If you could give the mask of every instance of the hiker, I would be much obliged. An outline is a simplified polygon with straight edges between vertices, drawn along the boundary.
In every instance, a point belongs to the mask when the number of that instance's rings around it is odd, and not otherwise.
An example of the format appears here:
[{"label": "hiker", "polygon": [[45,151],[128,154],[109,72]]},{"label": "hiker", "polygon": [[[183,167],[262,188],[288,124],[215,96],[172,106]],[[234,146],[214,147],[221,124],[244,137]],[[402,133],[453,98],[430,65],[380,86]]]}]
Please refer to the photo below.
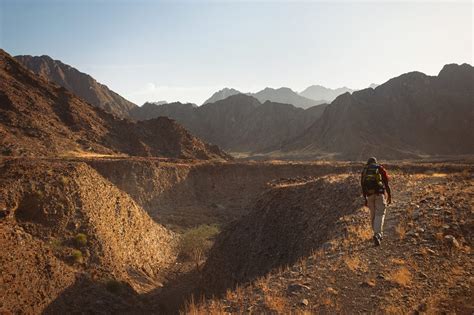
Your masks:
[{"label": "hiker", "polygon": [[[372,227],[374,232],[373,240],[376,246],[380,246],[383,236],[383,227],[386,208],[386,205],[391,203],[391,191],[389,185],[389,181],[387,173],[383,166],[377,163],[375,156],[368,159],[367,163],[362,172],[361,179],[362,192],[365,200],[365,206],[369,207]],[[387,200],[385,197],[385,191],[387,194]]]}]

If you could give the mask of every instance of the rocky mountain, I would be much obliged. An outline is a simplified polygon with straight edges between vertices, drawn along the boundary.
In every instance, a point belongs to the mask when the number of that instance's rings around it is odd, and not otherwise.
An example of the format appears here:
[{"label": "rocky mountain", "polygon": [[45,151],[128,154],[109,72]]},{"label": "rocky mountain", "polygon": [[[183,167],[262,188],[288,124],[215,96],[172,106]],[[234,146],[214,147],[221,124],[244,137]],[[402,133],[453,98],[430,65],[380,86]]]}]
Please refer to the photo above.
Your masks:
[{"label": "rocky mountain", "polygon": [[256,98],[243,94],[238,94],[216,102],[196,107],[191,104],[175,103],[157,106],[152,104],[146,104],[131,111],[132,117],[139,120],[162,116],[166,116],[175,119],[193,133],[206,141],[216,144],[227,150],[235,152],[258,152],[268,147],[277,147],[300,134],[316,120],[323,112],[327,105],[319,105],[306,109],[298,108],[292,105],[267,101],[262,104]]},{"label": "rocky mountain", "polygon": [[0,151],[2,155],[23,156],[93,155],[101,154],[167,157],[208,159],[213,158],[227,158],[226,154],[222,152],[215,146],[211,146],[191,135],[181,126],[174,121],[163,117],[141,122],[135,122],[119,118],[87,103],[64,88],[36,75],[2,50],[0,50]]},{"label": "rocky mountain", "polygon": [[335,154],[337,158],[350,159],[364,159],[368,156],[375,155],[379,157],[395,159],[435,155],[454,155],[474,153],[474,123],[474,68],[468,64],[450,64],[443,67],[438,76],[428,76],[419,72],[407,73],[392,79],[374,89],[371,88],[341,95],[328,106],[321,117],[300,137],[284,146],[283,151],[314,155]]},{"label": "rocky mountain", "polygon": [[98,82],[88,74],[83,73],[72,67],[58,60],[54,60],[48,56],[36,56],[23,55],[14,57],[27,68],[37,74],[67,89],[83,99],[92,105],[103,109],[120,117],[128,117],[128,112],[137,106],[111,90],[106,86]]},{"label": "rocky mountain", "polygon": [[260,91],[251,95],[256,98],[263,103],[267,101],[286,104],[291,104],[297,107],[300,107],[305,109],[313,106],[322,104],[327,102],[321,99],[319,100],[310,99],[300,95],[289,88],[284,87],[276,89],[268,88],[268,87]]},{"label": "rocky mountain", "polygon": [[233,95],[240,94],[241,92],[232,88],[225,88],[216,92],[208,99],[204,102],[204,104],[211,103],[225,99]]},{"label": "rocky mountain", "polygon": [[351,93],[355,90],[345,87],[334,89],[327,88],[323,86],[319,85],[312,85],[307,88],[299,93],[300,95],[313,100],[324,100],[328,103],[332,102],[336,97],[347,92]]}]

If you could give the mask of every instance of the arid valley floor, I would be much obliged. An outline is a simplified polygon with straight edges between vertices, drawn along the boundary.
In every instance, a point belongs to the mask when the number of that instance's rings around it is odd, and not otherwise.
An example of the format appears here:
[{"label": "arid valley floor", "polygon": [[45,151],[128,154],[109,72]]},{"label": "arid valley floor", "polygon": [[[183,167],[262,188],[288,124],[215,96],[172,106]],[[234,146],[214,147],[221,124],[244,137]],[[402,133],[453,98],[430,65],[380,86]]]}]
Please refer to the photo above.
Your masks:
[{"label": "arid valley floor", "polygon": [[[393,187],[393,203],[388,207],[385,242],[379,249],[372,244],[367,209],[363,205],[359,184],[360,163],[330,162],[215,162],[150,158],[98,157],[71,157],[67,158],[1,158],[0,163],[0,211],[2,284],[0,310],[4,313],[98,313],[111,314],[170,313],[187,312],[196,314],[251,313],[365,313],[375,311],[385,313],[447,313],[471,314],[474,309],[472,285],[474,280],[471,248],[473,239],[474,167],[472,160],[425,162],[392,162],[385,164],[390,173]],[[180,236],[187,228],[202,224],[218,224],[221,232],[213,238],[214,245],[197,270],[192,263],[178,257]],[[84,235],[85,241],[78,240],[77,235]]]}]

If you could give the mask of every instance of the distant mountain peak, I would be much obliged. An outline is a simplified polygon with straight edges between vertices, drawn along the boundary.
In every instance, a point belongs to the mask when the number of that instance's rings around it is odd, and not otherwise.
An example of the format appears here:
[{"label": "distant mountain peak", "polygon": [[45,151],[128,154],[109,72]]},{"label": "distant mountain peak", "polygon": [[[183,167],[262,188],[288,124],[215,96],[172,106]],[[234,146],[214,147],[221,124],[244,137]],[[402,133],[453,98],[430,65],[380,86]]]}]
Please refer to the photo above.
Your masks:
[{"label": "distant mountain peak", "polygon": [[238,94],[241,94],[241,92],[235,89],[226,87],[214,93],[210,98],[206,100],[203,104],[212,103],[225,99],[230,96]]},{"label": "distant mountain peak", "polygon": [[[472,75],[472,71],[473,67],[469,64],[465,63],[461,64],[451,63],[452,64],[448,64],[444,65],[440,72],[438,76],[443,77],[449,77],[454,75],[458,75],[461,73],[467,73],[471,75]],[[473,82],[471,79],[471,83]]]},{"label": "distant mountain peak", "polygon": [[301,92],[299,94],[307,98],[315,100],[323,100],[329,103],[333,101],[337,97],[342,94],[347,93],[347,92],[351,93],[355,90],[349,88],[345,86],[340,88],[333,89],[325,87],[321,85],[312,85],[307,88]]},{"label": "distant mountain peak", "polygon": [[148,103],[156,105],[159,105],[168,104],[168,102],[163,100],[161,101],[159,101],[145,102]]},{"label": "distant mountain peak", "polygon": [[292,90],[291,88],[285,87],[275,88],[267,87],[262,90],[256,93],[250,94],[256,98],[262,103],[269,101],[278,103],[289,104],[302,108],[307,108],[325,103],[324,101],[321,101],[310,99],[299,94]]}]

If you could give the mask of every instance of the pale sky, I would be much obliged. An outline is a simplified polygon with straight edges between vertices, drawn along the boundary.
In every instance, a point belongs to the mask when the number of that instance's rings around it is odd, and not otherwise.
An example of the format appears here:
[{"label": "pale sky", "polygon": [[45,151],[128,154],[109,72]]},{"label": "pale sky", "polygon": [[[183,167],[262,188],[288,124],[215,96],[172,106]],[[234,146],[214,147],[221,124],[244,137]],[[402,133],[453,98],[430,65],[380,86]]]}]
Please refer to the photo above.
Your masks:
[{"label": "pale sky", "polygon": [[435,76],[446,63],[473,63],[473,3],[469,1],[398,1],[392,2],[376,1],[366,2],[344,1],[325,2],[317,1],[172,1],[53,0],[44,1],[0,0],[0,46],[11,54],[49,55],[93,76],[97,80],[128,99],[140,105],[147,101],[180,101],[200,104],[214,92],[224,87],[232,87],[245,92],[255,92],[268,86],[276,88],[285,86],[299,92],[310,85],[317,84],[333,88],[346,86],[357,89],[366,87],[371,83],[382,83],[394,76],[414,70]]}]

